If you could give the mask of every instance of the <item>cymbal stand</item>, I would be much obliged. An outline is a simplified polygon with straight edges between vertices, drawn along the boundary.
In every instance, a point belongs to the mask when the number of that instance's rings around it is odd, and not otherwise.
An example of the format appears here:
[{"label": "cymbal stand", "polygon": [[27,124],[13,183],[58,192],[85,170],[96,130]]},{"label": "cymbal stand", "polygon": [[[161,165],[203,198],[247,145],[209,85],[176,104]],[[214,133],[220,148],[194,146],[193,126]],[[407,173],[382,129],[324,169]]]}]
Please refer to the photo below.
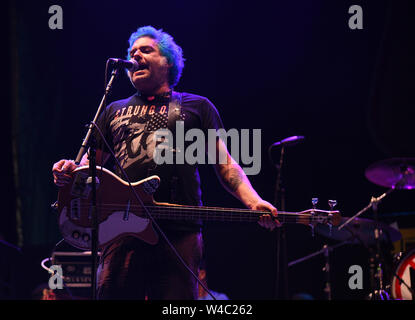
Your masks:
[{"label": "cymbal stand", "polygon": [[391,193],[391,192],[395,190],[395,189],[392,188],[387,191],[380,196],[376,198],[374,197],[372,197],[369,204],[353,216],[351,217],[338,227],[338,230],[340,230],[346,226],[352,221],[356,218],[358,217],[368,210],[373,207],[374,204],[377,204],[376,205],[381,202],[381,200]]},{"label": "cymbal stand", "polygon": [[322,249],[318,251],[289,263],[288,262],[288,267],[292,266],[310,259],[311,258],[318,255],[323,254],[325,258],[325,265],[323,269],[326,275],[326,281],[324,291],[326,294],[327,300],[332,300],[331,280],[331,271],[329,255],[331,251],[346,244],[348,244],[353,243],[349,240],[347,240],[332,246],[328,246],[327,244],[324,245]]},{"label": "cymbal stand", "polygon": [[[384,290],[383,281],[383,276],[381,252],[380,243],[380,232],[378,218],[378,205],[379,201],[373,201],[372,207],[374,215],[374,219],[375,227],[374,231],[375,241],[376,248],[374,254],[372,249],[372,254],[370,258],[370,268],[371,280],[372,292],[368,296],[368,300],[390,300],[389,294]],[[376,285],[375,283],[376,278],[378,283]]]},{"label": "cymbal stand", "polygon": [[[372,197],[369,204],[353,216],[351,217],[340,226],[339,225],[338,230],[340,230],[356,218],[371,208],[375,208],[373,207],[376,206],[375,210],[377,210],[377,207],[383,199],[395,190],[398,189],[404,188],[407,183],[408,179],[415,174],[407,168],[402,173],[402,177],[395,185],[380,196],[376,198]],[[377,220],[377,211],[375,214]]]}]

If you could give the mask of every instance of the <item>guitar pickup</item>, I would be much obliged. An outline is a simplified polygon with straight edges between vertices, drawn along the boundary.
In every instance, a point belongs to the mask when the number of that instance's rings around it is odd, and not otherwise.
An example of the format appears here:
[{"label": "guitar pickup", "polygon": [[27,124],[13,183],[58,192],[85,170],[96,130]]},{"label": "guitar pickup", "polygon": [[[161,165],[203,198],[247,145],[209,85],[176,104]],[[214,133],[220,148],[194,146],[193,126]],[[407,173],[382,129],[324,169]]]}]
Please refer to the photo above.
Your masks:
[{"label": "guitar pickup", "polygon": [[79,198],[75,198],[71,200],[70,213],[70,215],[71,219],[75,220],[79,220],[80,218],[80,211],[81,199]]}]

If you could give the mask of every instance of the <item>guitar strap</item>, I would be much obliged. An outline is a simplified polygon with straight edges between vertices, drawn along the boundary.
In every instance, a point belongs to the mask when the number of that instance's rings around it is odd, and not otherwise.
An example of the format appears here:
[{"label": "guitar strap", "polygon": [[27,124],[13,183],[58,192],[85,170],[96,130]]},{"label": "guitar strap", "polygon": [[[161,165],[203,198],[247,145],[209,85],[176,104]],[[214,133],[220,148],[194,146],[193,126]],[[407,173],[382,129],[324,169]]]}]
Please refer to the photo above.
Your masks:
[{"label": "guitar strap", "polygon": [[184,116],[181,112],[182,106],[182,93],[177,92],[173,91],[168,110],[168,119],[167,128],[171,131],[174,138],[173,141],[173,159],[174,161],[172,173],[169,184],[170,184],[170,202],[177,203],[178,174],[179,174],[177,164],[176,166],[176,161],[175,157],[177,152],[184,152],[184,150],[178,151],[175,144],[176,136],[176,121],[180,121],[180,120],[184,121]]},{"label": "guitar strap", "polygon": [[[176,121],[184,120],[184,116],[181,111],[182,107],[182,93],[172,91],[171,97],[169,102],[167,120],[167,127],[170,131],[172,133],[173,139],[172,143],[173,147],[173,164],[164,165],[162,170],[166,170],[168,166],[170,166],[167,177],[166,175],[163,180],[168,183],[168,187],[170,191],[170,202],[176,203],[177,198],[178,170],[175,157],[177,152],[175,143],[176,137]],[[147,176],[150,176],[157,173],[156,167],[157,169],[158,165],[154,162],[153,165],[148,169]],[[160,124],[160,120],[155,119],[154,121],[153,128],[158,126]]]},{"label": "guitar strap", "polygon": [[180,120],[184,120],[181,114],[182,95],[183,94],[178,92],[172,91],[172,96],[170,100],[168,111],[168,115],[167,126],[169,130],[173,133],[173,136],[175,136],[176,122],[176,121]]}]

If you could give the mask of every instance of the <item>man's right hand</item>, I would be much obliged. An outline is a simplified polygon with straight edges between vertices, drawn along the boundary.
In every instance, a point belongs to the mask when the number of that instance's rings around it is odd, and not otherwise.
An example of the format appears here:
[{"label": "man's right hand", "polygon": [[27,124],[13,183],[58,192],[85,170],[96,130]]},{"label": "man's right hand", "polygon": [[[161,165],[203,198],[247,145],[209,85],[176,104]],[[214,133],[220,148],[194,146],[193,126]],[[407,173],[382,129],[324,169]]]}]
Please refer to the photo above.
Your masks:
[{"label": "man's right hand", "polygon": [[62,159],[54,164],[52,170],[55,185],[59,187],[62,187],[69,183],[71,178],[71,174],[70,173],[75,170],[77,166],[73,160],[68,160]]}]

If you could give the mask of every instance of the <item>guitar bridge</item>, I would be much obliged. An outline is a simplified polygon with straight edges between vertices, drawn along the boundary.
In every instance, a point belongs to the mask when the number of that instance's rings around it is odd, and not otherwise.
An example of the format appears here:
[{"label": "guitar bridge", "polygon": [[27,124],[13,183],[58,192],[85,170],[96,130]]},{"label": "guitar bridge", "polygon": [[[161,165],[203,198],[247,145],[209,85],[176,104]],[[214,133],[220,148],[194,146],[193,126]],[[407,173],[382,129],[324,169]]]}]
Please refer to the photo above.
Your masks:
[{"label": "guitar bridge", "polygon": [[72,185],[71,194],[74,197],[79,197],[85,199],[87,199],[91,190],[91,187],[87,184],[88,174],[87,172],[78,172],[75,177]]}]

